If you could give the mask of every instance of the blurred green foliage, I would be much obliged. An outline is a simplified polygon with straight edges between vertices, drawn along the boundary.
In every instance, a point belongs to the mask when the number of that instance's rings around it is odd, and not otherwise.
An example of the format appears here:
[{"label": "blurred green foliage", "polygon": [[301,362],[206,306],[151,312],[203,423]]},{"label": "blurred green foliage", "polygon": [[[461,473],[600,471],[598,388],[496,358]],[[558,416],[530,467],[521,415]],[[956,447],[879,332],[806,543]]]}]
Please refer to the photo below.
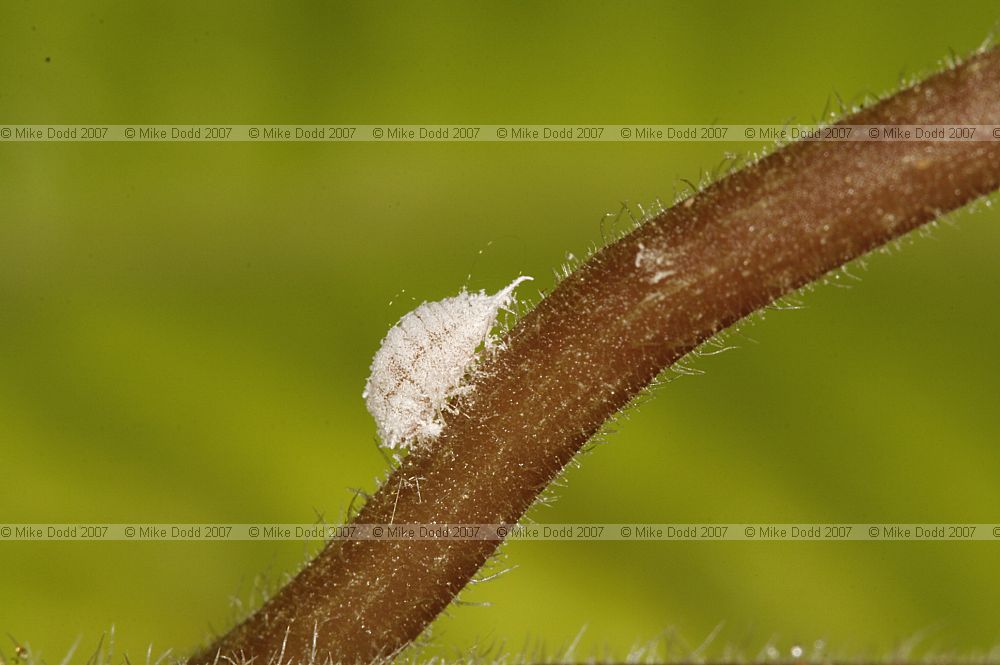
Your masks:
[{"label": "blurred green foliage", "polygon": [[[567,251],[580,255],[600,237],[599,217],[625,199],[646,204],[722,161],[722,144],[50,144],[0,146],[0,522],[303,522],[339,519],[355,486],[371,489],[384,469],[360,395],[369,360],[385,330],[416,301],[445,297],[463,285],[496,288],[523,271],[548,289]],[[631,3],[345,5],[317,3],[47,3],[12,0],[0,20],[0,123],[384,123],[778,122],[816,119],[829,99],[892,90],[902,73],[926,72],[949,50],[964,53],[981,43],[997,16],[995,2],[687,4]],[[557,504],[535,514],[544,521],[985,522],[1000,520],[998,308],[997,213],[967,213],[890,258],[876,257],[857,289],[820,288],[801,311],[773,313],[746,331],[740,350],[695,363],[708,375],[674,382],[622,420],[612,440],[572,472]],[[518,543],[505,550],[517,570],[466,595],[492,607],[457,608],[434,626],[438,653],[494,643],[560,645],[588,626],[576,653],[617,652],[672,630],[674,644],[695,646],[724,620],[716,645],[733,644],[752,657],[769,638],[782,645],[823,639],[841,653],[875,653],[926,630],[925,645],[966,651],[996,644],[1000,574],[997,544],[815,543]],[[245,594],[256,573],[292,571],[304,556],[301,543],[8,543],[0,546],[0,628],[57,660],[79,634],[89,644],[114,623],[120,650],[186,649],[227,624],[228,596]]]}]

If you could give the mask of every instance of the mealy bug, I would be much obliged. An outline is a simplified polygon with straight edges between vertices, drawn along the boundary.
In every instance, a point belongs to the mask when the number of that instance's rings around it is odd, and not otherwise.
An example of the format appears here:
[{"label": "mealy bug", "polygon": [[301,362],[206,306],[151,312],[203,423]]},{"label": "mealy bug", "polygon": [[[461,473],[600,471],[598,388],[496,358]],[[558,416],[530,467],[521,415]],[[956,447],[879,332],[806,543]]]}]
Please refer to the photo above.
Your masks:
[{"label": "mealy bug", "polygon": [[388,331],[371,363],[371,372],[362,395],[375,421],[382,444],[390,448],[405,448],[434,439],[442,432],[443,424],[442,415],[452,399],[472,389],[464,382],[482,351],[492,348],[497,341],[491,333],[499,313],[514,300],[514,290],[522,282],[533,278],[522,275],[496,294],[470,293],[465,289],[455,296],[432,302],[425,302],[404,316]]}]

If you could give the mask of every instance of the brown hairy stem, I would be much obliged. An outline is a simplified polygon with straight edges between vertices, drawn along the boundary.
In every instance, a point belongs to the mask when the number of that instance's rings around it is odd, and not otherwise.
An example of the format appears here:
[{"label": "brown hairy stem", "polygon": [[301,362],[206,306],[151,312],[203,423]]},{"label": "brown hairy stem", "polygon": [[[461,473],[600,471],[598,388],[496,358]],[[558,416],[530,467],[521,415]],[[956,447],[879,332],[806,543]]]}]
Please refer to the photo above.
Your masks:
[{"label": "brown hairy stem", "polygon": [[[596,254],[518,322],[507,336],[505,347],[485,360],[472,392],[447,419],[443,434],[429,446],[412,452],[360,512],[356,523],[407,523],[496,524],[517,522],[540,493],[597,430],[662,371],[710,337],[757,310],[851,260],[1000,186],[1000,142],[814,142],[795,143],[717,182]],[[219,655],[267,660],[367,662],[392,654],[415,638],[452,600],[497,548],[498,541],[358,540],[329,544],[299,575],[249,619],[193,658],[192,663],[213,662]],[[852,124],[1000,124],[1000,50],[980,54],[843,121]]]}]

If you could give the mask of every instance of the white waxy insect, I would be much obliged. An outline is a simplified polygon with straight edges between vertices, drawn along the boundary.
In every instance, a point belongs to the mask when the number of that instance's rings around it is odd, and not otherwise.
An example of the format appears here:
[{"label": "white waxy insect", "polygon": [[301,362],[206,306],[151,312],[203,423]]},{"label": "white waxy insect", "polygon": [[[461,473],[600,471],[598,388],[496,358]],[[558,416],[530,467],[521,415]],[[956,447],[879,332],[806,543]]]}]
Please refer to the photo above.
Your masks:
[{"label": "white waxy insect", "polygon": [[464,381],[483,350],[492,348],[496,341],[491,333],[499,313],[514,300],[514,290],[522,282],[533,278],[522,275],[496,294],[470,293],[464,289],[455,296],[432,302],[425,302],[404,316],[388,331],[371,363],[371,372],[362,395],[376,423],[380,440],[388,448],[404,448],[436,438],[443,429],[442,413],[449,407],[449,401],[471,389]]}]

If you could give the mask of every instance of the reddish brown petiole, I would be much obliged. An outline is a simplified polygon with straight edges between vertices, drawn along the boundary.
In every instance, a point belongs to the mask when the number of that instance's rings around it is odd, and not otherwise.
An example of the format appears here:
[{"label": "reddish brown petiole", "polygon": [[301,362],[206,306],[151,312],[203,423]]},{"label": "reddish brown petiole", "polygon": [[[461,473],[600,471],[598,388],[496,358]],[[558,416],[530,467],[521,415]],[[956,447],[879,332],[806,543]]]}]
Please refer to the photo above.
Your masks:
[{"label": "reddish brown petiole", "polygon": [[[714,334],[829,271],[1000,186],[1000,141],[988,142],[806,142],[793,144],[718,182],[596,254],[511,329],[505,348],[488,359],[471,395],[431,447],[411,453],[356,518],[365,523],[487,523],[514,523],[595,431],[666,368]],[[191,659],[192,663],[212,663],[219,655],[268,661],[279,653],[293,661],[367,662],[391,654],[414,639],[441,612],[495,550],[496,541],[365,541],[331,544],[255,615]],[[992,49],[897,94],[845,121],[852,124],[1000,124],[1000,51]]]}]

